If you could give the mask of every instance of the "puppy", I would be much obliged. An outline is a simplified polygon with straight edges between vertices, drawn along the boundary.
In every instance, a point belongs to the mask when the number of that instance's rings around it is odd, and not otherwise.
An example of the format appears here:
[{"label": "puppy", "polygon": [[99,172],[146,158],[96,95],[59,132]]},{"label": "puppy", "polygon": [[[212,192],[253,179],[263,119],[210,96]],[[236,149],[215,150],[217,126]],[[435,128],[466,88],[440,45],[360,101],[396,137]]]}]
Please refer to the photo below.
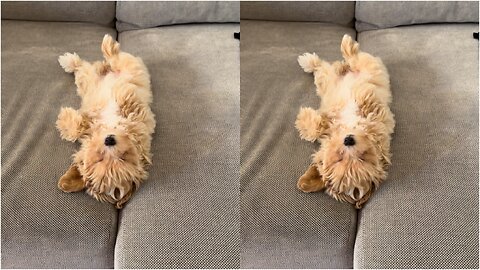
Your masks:
[{"label": "puppy", "polygon": [[99,201],[113,203],[118,210],[129,200],[133,193],[147,177],[147,168],[151,163],[151,155],[150,151],[152,135],[156,123],[149,105],[152,101],[152,95],[150,87],[150,76],[146,67],[141,59],[121,51],[119,43],[113,40],[111,36],[105,35],[101,47],[105,60],[91,63],[81,59],[77,54],[66,53],[58,58],[60,64],[67,73],[74,73],[77,93],[82,99],[81,109],[77,110],[67,107],[61,108],[56,125],[62,139],[69,141],[79,141],[81,145],[80,149],[73,156],[73,162],[68,170],[59,180],[58,187],[65,192],[76,192],[86,189],[87,193]]},{"label": "puppy", "polygon": [[321,99],[321,107],[317,110],[310,108],[301,108],[295,123],[300,135],[301,139],[313,142],[319,140],[321,147],[312,157],[312,163],[305,173],[298,181],[297,187],[304,192],[317,192],[325,189],[327,193],[335,199],[353,204],[359,210],[387,176],[387,169],[391,163],[390,143],[395,124],[393,115],[389,108],[391,97],[389,78],[387,70],[380,59],[359,50],[359,44],[346,34],[341,42],[341,50],[344,61],[337,61],[331,64],[322,60],[315,54],[306,53],[298,57],[298,62],[305,72],[313,73],[317,94]]}]

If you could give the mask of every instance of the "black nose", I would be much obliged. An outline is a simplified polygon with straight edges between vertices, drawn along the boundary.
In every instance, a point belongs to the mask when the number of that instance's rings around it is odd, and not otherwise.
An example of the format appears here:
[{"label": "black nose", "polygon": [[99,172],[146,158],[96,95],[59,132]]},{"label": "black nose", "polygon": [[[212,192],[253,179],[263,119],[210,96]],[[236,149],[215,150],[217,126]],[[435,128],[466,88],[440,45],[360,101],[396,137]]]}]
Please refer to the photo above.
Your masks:
[{"label": "black nose", "polygon": [[349,135],[345,137],[344,141],[344,145],[347,146],[351,146],[355,145],[355,141],[353,137],[353,135]]},{"label": "black nose", "polygon": [[107,146],[112,146],[116,144],[116,142],[113,135],[108,135],[105,139],[104,144]]}]

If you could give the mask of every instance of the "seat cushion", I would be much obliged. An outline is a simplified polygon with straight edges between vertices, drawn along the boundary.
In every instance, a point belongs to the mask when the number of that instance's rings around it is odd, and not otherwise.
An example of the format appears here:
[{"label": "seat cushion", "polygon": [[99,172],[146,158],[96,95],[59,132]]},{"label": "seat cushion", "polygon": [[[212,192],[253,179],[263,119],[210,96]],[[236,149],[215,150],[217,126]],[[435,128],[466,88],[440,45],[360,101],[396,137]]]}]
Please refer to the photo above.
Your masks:
[{"label": "seat cushion", "polygon": [[479,5],[478,1],[397,1],[357,1],[355,10],[356,24],[356,29],[360,32],[375,29],[380,29],[404,25],[435,23],[479,22]]},{"label": "seat cushion", "polygon": [[159,26],[178,24],[197,23],[239,22],[239,1],[173,1],[169,2],[163,1],[141,2],[117,1],[117,28],[119,32],[128,30],[149,28]]},{"label": "seat cushion", "polygon": [[355,2],[351,1],[277,1],[273,2],[265,1],[243,1],[240,3],[241,15],[241,19],[255,20],[278,21],[316,22],[326,22],[344,25],[353,25],[355,6]]},{"label": "seat cushion", "polygon": [[478,31],[478,25],[474,24],[414,26],[363,32],[359,34],[358,39],[362,49],[382,58],[390,73],[393,96],[392,110],[396,119],[396,126],[392,144],[393,157],[388,179],[373,196],[361,212],[355,246],[355,268],[478,268],[478,148],[478,41],[472,38],[472,32]]},{"label": "seat cushion", "polygon": [[346,33],[355,36],[354,29],[323,23],[286,22],[274,22],[242,20],[241,67],[241,228],[242,245],[241,268],[351,268],[356,224],[356,211],[351,205],[338,202],[323,193],[306,194],[296,189],[296,182],[308,167],[311,161],[310,157],[317,149],[318,145],[301,140],[295,128],[294,122],[301,106],[309,106],[318,109],[319,99],[315,93],[314,80],[311,74],[304,73],[296,61],[299,54],[316,51],[319,56],[329,61],[341,59],[340,46],[342,36]]},{"label": "seat cushion", "polygon": [[113,25],[113,21],[115,16],[115,2],[111,1],[57,1],[53,2],[47,1],[39,2],[25,1],[9,1],[1,3],[1,11],[2,19],[4,19],[38,21],[53,21],[76,22],[90,22],[105,25]]},{"label": "seat cushion", "polygon": [[233,38],[233,33],[239,30],[239,24],[203,24],[195,25],[169,26],[151,29],[127,31],[120,34],[119,39],[123,50],[142,57],[151,74],[153,91],[152,111],[156,114],[157,125],[152,143],[153,165],[150,170],[150,177],[121,212],[115,255],[115,268],[239,268],[239,262],[239,73],[239,41]]},{"label": "seat cushion", "polygon": [[113,249],[115,241],[117,212],[111,205],[98,202],[84,193],[67,194],[57,189],[57,181],[65,173],[71,162],[71,156],[78,146],[70,142],[62,141],[55,127],[55,122],[61,106],[72,106],[77,109],[80,104],[80,98],[76,96],[76,89],[73,76],[64,72],[57,61],[58,56],[66,52],[76,52],[87,60],[101,59],[100,45],[105,32],[115,36],[116,32],[111,28],[82,23],[27,22],[2,20],[2,63],[1,120],[2,132],[1,136],[2,172],[2,229],[1,236],[3,268],[108,268],[113,266]]}]

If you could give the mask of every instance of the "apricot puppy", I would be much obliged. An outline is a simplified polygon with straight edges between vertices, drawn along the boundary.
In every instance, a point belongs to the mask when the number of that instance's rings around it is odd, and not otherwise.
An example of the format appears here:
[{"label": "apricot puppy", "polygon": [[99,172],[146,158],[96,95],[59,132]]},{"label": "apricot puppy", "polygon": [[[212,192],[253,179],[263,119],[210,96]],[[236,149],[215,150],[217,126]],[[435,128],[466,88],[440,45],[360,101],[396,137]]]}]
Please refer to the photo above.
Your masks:
[{"label": "apricot puppy", "polygon": [[92,63],[83,60],[75,53],[67,53],[57,58],[60,64],[67,73],[74,73],[77,87],[77,93],[82,99],[81,107],[77,110],[67,107],[61,108],[56,125],[63,139],[74,142],[78,140],[81,144],[80,149],[73,156],[73,163],[64,175],[59,179],[58,186],[63,192],[76,192],[86,189],[87,193],[99,201],[113,203],[119,210],[129,200],[133,193],[147,177],[147,168],[151,163],[151,155],[150,151],[152,135],[155,127],[155,119],[149,105],[152,101],[152,95],[150,85],[150,76],[146,67],[141,59],[121,51],[119,43],[113,40],[111,36],[105,35],[101,47],[105,60]]},{"label": "apricot puppy", "polygon": [[298,57],[298,62],[305,72],[313,73],[317,94],[321,99],[321,107],[317,110],[310,108],[301,108],[295,123],[302,139],[313,142],[319,140],[321,145],[319,150],[313,155],[312,163],[304,175],[298,180],[297,187],[304,192],[317,192],[325,189],[327,193],[335,199],[353,204],[358,209],[362,208],[364,204],[387,176],[387,169],[391,163],[390,143],[395,124],[394,116],[390,110],[391,97],[389,77],[387,70],[380,59],[359,50],[359,44],[346,34],[341,42],[341,50],[344,60],[331,63],[322,60],[315,54],[306,53]]}]

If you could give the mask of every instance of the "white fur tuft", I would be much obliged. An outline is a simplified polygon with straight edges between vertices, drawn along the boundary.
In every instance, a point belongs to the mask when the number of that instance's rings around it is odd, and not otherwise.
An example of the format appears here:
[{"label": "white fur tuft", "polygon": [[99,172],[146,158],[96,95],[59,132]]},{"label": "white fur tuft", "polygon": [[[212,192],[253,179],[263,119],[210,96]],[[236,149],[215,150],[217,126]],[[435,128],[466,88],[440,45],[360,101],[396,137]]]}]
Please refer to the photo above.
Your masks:
[{"label": "white fur tuft", "polygon": [[316,68],[321,66],[321,61],[319,57],[314,53],[312,54],[308,53],[304,53],[304,54],[299,56],[297,60],[298,60],[299,65],[302,67],[305,72],[309,73],[313,73],[316,69]]},{"label": "white fur tuft", "polygon": [[59,56],[58,61],[59,63],[62,67],[67,73],[73,73],[78,66],[80,66],[81,62],[81,60],[79,56],[75,53],[71,54],[72,53],[66,53],[63,55]]}]

